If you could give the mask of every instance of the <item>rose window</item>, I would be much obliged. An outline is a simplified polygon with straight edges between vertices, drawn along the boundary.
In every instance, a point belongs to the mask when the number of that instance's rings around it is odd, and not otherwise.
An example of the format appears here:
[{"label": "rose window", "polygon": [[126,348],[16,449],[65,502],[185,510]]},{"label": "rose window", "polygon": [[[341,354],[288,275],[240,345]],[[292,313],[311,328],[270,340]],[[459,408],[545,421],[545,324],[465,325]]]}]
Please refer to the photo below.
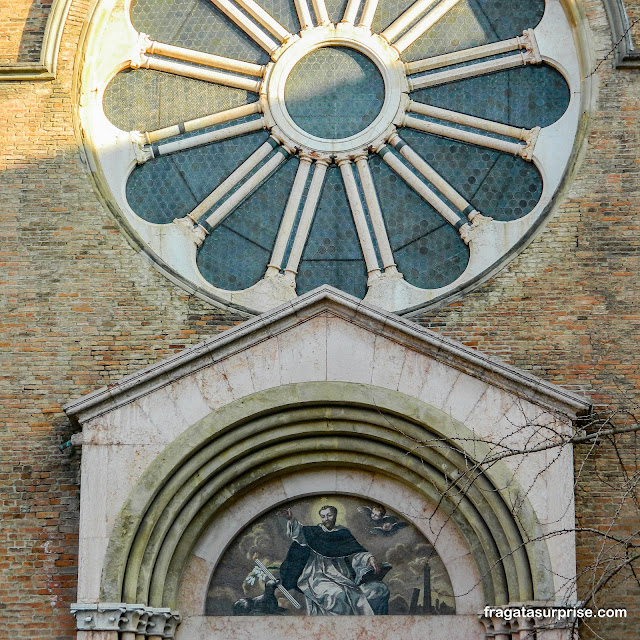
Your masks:
[{"label": "rose window", "polygon": [[131,237],[168,277],[196,295],[232,307],[261,312],[326,283],[392,311],[419,309],[465,291],[495,272],[524,247],[549,211],[570,165],[581,111],[580,72],[574,34],[560,0],[175,0],[135,0],[123,3],[104,0],[96,7],[81,75],[80,122],[94,163],[96,182]]}]

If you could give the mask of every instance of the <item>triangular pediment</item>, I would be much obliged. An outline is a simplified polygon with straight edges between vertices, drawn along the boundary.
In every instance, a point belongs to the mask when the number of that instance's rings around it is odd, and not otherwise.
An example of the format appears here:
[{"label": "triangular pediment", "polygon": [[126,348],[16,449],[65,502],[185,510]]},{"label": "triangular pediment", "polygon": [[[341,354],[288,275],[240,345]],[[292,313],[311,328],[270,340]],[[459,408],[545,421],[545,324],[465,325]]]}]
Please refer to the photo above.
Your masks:
[{"label": "triangular pediment", "polygon": [[571,419],[588,410],[590,404],[582,397],[394,314],[368,306],[360,300],[328,286],[323,286],[276,309],[258,316],[161,361],[67,404],[64,409],[71,420],[80,425],[173,386],[172,396],[187,394],[187,387],[200,390],[197,398],[191,400],[192,408],[209,403],[211,410],[243,396],[280,385],[324,380],[360,383],[390,388],[441,406],[445,410],[485,398],[488,392],[522,400],[549,411],[559,412]]}]

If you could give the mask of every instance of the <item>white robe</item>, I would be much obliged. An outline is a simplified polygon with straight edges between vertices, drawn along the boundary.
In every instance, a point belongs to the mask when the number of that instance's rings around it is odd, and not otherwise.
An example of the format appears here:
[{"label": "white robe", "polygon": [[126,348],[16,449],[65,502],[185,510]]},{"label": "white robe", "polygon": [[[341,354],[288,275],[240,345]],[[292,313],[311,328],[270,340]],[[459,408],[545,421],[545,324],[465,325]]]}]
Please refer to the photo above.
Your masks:
[{"label": "white robe", "polygon": [[[310,556],[298,581],[298,587],[305,596],[308,615],[375,615],[369,601],[388,598],[388,587],[382,582],[370,582],[360,585],[358,583],[362,577],[370,568],[369,564],[372,554],[368,552],[359,552],[343,557],[331,558],[320,555],[311,549]],[[307,546],[302,527],[296,519],[288,521],[288,534],[291,539],[303,546]],[[320,524],[322,530],[329,533],[342,529],[339,525],[330,531]]]}]

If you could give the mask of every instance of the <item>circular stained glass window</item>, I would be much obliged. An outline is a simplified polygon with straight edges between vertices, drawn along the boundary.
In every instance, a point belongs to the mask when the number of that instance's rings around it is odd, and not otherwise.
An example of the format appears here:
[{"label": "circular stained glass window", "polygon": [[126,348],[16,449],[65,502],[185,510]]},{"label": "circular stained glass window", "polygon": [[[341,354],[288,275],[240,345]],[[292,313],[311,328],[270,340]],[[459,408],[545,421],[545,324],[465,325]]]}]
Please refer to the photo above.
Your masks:
[{"label": "circular stained glass window", "polygon": [[253,312],[267,310],[325,283],[394,312],[422,308],[466,291],[500,268],[525,245],[547,213],[569,167],[581,111],[580,74],[573,32],[560,0],[196,0],[132,0],[123,4],[104,0],[97,7],[104,19],[93,21],[81,75],[80,123],[94,157],[99,185],[133,238],[168,276],[199,296]]}]

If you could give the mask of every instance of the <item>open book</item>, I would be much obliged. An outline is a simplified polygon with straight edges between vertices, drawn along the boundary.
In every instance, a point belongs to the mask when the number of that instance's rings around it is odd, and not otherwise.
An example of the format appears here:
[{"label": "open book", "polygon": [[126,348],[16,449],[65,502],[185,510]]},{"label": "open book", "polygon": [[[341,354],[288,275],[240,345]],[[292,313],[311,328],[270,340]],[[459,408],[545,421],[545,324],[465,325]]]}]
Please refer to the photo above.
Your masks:
[{"label": "open book", "polygon": [[380,571],[376,573],[373,568],[374,567],[369,567],[361,576],[357,584],[363,584],[374,581],[378,582],[383,580],[387,574],[392,568],[391,564],[386,562],[382,562],[380,566]]}]

